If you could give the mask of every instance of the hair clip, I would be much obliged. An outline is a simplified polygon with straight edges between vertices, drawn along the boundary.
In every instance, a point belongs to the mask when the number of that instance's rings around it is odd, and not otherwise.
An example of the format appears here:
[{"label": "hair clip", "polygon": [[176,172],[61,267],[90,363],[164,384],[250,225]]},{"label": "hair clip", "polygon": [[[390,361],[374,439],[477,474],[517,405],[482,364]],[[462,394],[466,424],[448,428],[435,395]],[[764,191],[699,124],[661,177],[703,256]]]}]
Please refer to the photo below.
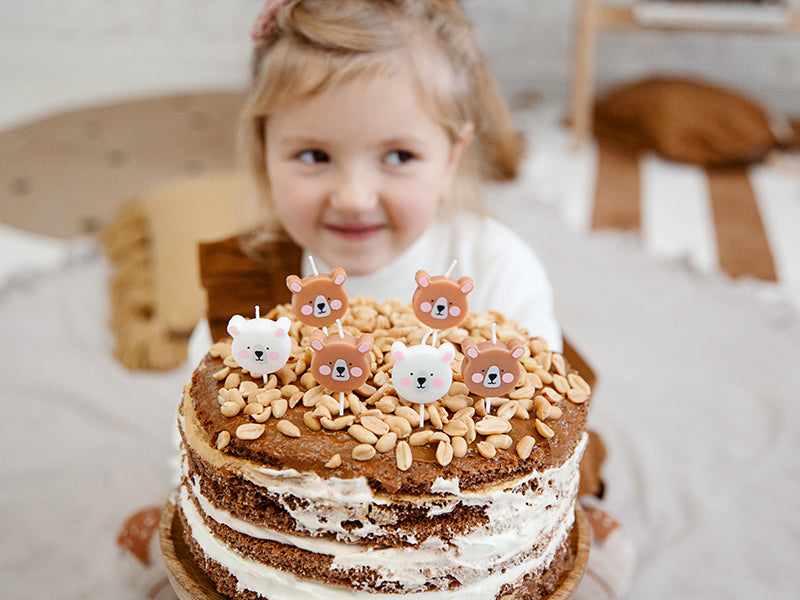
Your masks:
[{"label": "hair clip", "polygon": [[266,40],[271,33],[275,23],[275,19],[277,12],[290,0],[267,0],[258,14],[251,32],[251,37],[254,42],[262,42]]}]

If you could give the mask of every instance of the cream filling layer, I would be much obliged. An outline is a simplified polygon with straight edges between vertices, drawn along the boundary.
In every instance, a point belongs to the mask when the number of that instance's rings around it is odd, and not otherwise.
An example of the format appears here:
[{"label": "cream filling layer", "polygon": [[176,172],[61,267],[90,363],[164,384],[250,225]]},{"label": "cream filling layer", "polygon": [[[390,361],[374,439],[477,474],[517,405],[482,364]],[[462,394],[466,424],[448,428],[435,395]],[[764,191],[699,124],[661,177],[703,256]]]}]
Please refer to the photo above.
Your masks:
[{"label": "cream filling layer", "polygon": [[[314,535],[332,534],[342,541],[357,543],[365,536],[384,536],[384,529],[395,522],[394,513],[385,509],[393,503],[388,497],[374,494],[363,476],[355,479],[323,478],[314,473],[300,473],[292,469],[278,470],[244,465],[239,470],[240,474],[250,482],[267,490],[293,518],[298,529]],[[411,496],[399,496],[394,499],[424,507],[430,517],[449,513],[459,506],[482,506],[493,523],[513,522],[544,510],[548,506],[557,506],[565,493],[569,497],[571,484],[577,490],[578,466],[588,437],[585,433],[571,456],[564,464],[541,473],[536,472],[497,486],[476,492],[468,491],[423,497]],[[415,545],[417,540],[407,537],[406,542]],[[541,528],[530,535],[541,536]],[[532,486],[540,491],[523,491]],[[493,536],[499,532],[491,531]]]},{"label": "cream filling layer", "polygon": [[[295,600],[368,600],[397,599],[397,593],[378,593],[356,590],[344,586],[328,585],[300,578],[290,573],[279,570],[248,558],[231,549],[212,533],[192,502],[182,500],[181,504],[193,537],[202,548],[207,557],[222,565],[236,578],[238,591],[248,590],[269,598],[291,598]],[[535,570],[535,566],[525,561],[504,571],[499,571],[452,591],[430,591],[409,593],[405,597],[423,600],[453,600],[456,596],[460,600],[487,600],[496,597],[503,584],[514,582]],[[552,559],[560,545],[554,537],[550,542],[546,554]],[[571,522],[564,527],[566,532],[571,527]]]},{"label": "cream filling layer", "polygon": [[[374,523],[374,504],[387,502],[365,491],[357,480],[337,480],[301,481],[305,476],[296,472],[266,471],[262,473],[278,485],[268,486],[271,493],[279,492],[278,497],[289,495],[311,503],[303,509],[293,508],[305,502],[282,502],[285,509],[297,519],[299,530],[309,530],[308,524],[318,523],[328,525],[311,533],[317,537],[280,533],[239,519],[228,512],[217,508],[201,494],[196,481],[191,482],[191,490],[182,488],[181,503],[187,516],[194,508],[188,494],[194,495],[200,507],[211,519],[247,536],[274,541],[334,557],[332,569],[368,567],[379,575],[382,581],[396,583],[406,590],[420,590],[429,581],[452,575],[466,586],[477,585],[499,567],[521,566],[524,573],[546,569],[560,544],[567,536],[572,523],[579,478],[579,464],[587,439],[585,434],[570,458],[559,467],[526,477],[507,488],[498,488],[482,493],[463,492],[460,497],[444,501],[450,511],[458,502],[483,506],[490,520],[487,525],[446,542],[432,537],[413,547],[374,548],[350,541],[350,533],[343,542],[319,537],[320,529],[330,531],[332,522],[339,524],[357,514],[373,517],[361,530],[380,535],[379,526]],[[533,478],[540,479],[533,492],[528,485]],[[218,562],[229,568],[225,561],[215,557]],[[503,576],[503,582],[515,580]]]}]

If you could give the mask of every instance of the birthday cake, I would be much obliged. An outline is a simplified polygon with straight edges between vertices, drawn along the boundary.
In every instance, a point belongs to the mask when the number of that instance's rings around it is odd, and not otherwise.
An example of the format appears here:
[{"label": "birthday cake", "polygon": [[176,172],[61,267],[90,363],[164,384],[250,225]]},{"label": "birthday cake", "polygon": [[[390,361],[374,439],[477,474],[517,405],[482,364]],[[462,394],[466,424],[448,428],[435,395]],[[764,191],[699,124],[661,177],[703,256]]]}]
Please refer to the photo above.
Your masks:
[{"label": "birthday cake", "polygon": [[[273,308],[262,318],[232,317],[228,327],[232,339],[214,343],[185,388],[178,416],[182,445],[182,481],[174,503],[185,541],[194,559],[220,592],[232,598],[277,600],[414,597],[435,600],[538,599],[554,591],[573,560],[571,537],[591,390],[583,378],[541,338],[532,338],[498,313],[474,314],[450,302],[443,319],[435,314],[443,295],[433,293],[440,282],[425,275],[411,304],[395,300],[379,304],[370,298],[337,298],[309,290],[313,281],[288,278],[295,302]],[[464,297],[473,284],[464,278],[450,281]]]}]

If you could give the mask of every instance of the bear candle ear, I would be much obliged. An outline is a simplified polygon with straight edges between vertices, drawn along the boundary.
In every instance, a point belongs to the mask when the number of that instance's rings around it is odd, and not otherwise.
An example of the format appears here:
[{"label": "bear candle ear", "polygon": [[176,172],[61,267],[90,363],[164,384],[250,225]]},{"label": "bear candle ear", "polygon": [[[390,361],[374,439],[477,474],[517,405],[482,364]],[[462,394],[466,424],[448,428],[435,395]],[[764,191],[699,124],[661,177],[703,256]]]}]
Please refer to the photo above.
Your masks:
[{"label": "bear candle ear", "polygon": [[335,285],[340,286],[345,282],[346,278],[346,273],[344,269],[340,267],[335,267],[331,272],[332,281]]},{"label": "bear candle ear", "polygon": [[275,332],[276,337],[280,338],[288,334],[291,326],[291,320],[287,317],[280,317],[277,321],[277,328]]},{"label": "bear candle ear", "polygon": [[311,335],[310,341],[310,345],[312,349],[318,352],[322,350],[324,346],[323,339],[325,337],[324,333],[320,330],[315,330]]},{"label": "bear candle ear", "polygon": [[357,345],[358,353],[365,354],[371,350],[373,346],[374,342],[373,336],[369,334],[364,334],[358,338]]},{"label": "bear candle ear", "polygon": [[415,275],[415,279],[419,287],[426,288],[430,283],[430,277],[425,270],[418,270]]},{"label": "bear candle ear", "polygon": [[301,293],[303,288],[301,279],[296,275],[292,275],[287,276],[286,282],[287,288],[293,293]]},{"label": "bear candle ear", "polygon": [[455,350],[454,346],[450,342],[446,342],[439,347],[440,357],[443,362],[448,363],[452,361],[455,356]]},{"label": "bear candle ear", "polygon": [[462,353],[466,356],[475,359],[478,355],[478,351],[475,342],[470,337],[466,337],[461,343]]},{"label": "bear candle ear", "polygon": [[234,315],[229,321],[227,327],[227,331],[233,338],[239,335],[243,325],[246,321],[244,317],[240,315]]},{"label": "bear candle ear", "polygon": [[397,341],[392,344],[391,353],[393,357],[396,361],[400,361],[404,360],[407,348],[402,342]]},{"label": "bear candle ear", "polygon": [[506,345],[511,354],[514,359],[520,359],[523,355],[525,350],[523,344],[516,338],[510,339]]},{"label": "bear candle ear", "polygon": [[474,283],[472,279],[468,276],[464,276],[458,280],[458,286],[462,294],[467,294],[474,290]]}]

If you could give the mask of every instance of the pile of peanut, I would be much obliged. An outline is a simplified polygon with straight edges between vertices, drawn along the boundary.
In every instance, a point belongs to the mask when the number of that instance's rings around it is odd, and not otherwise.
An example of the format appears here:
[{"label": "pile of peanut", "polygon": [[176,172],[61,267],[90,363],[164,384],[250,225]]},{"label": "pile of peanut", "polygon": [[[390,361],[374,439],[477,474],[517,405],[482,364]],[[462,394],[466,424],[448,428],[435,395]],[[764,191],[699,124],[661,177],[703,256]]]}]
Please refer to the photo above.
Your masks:
[{"label": "pile of peanut", "polygon": [[[444,467],[454,458],[465,456],[471,443],[483,457],[491,458],[500,450],[513,449],[522,460],[529,457],[537,440],[529,434],[517,440],[511,439],[512,419],[533,419],[536,432],[543,438],[553,438],[554,432],[548,423],[560,418],[563,412],[559,405],[566,399],[576,404],[587,402],[591,392],[590,386],[579,374],[567,372],[563,356],[549,351],[546,342],[540,338],[530,339],[521,358],[522,374],[515,389],[505,398],[491,398],[490,414],[486,413],[486,400],[470,395],[460,376],[462,354],[457,351],[453,364],[453,382],[447,394],[440,400],[425,406],[423,428],[418,406],[399,398],[390,382],[393,359],[389,349],[397,339],[408,345],[420,343],[428,330],[420,324],[409,305],[393,300],[379,305],[371,298],[354,298],[342,324],[345,332],[356,336],[365,331],[374,335],[371,375],[365,384],[345,396],[344,414],[340,416],[340,398],[315,382],[309,368],[313,351],[308,345],[313,328],[294,320],[290,334],[293,340],[292,354],[286,366],[266,379],[252,378],[231,358],[230,343],[218,342],[209,351],[213,357],[223,359],[223,367],[212,376],[222,383],[218,396],[220,411],[225,417],[248,416],[249,422],[236,427],[234,435],[241,440],[254,440],[260,437],[269,423],[285,436],[297,438],[303,435],[301,428],[283,417],[290,408],[302,405],[304,425],[311,430],[346,431],[357,443],[352,452],[353,460],[368,461],[379,453],[395,452],[397,468],[405,472],[412,464],[411,446],[436,445],[436,460]],[[512,337],[522,338],[512,321],[495,312],[488,314],[469,314],[460,326],[442,331],[439,338],[452,342],[457,348],[467,335],[477,342],[491,339],[491,325],[496,322],[497,341],[505,343]],[[290,304],[275,307],[267,317],[293,316]],[[231,442],[231,432],[224,430],[217,435],[216,447],[221,450]],[[342,457],[337,454],[327,460],[326,466],[333,469],[342,465]]]}]

